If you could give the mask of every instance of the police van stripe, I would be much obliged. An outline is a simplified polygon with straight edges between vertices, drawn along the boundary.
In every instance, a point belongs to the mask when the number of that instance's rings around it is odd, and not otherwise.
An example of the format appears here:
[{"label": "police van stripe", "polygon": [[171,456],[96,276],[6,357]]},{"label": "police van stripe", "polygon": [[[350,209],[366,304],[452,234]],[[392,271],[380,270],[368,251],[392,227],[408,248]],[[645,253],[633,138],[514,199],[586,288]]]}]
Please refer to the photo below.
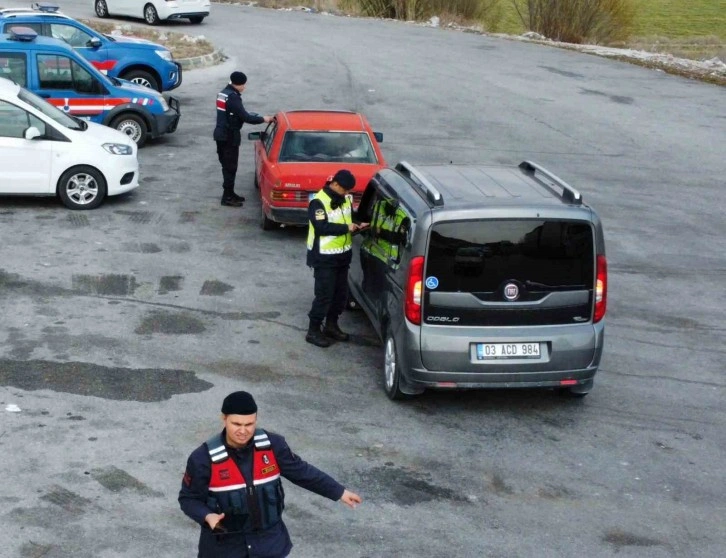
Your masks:
[{"label": "police van stripe", "polygon": [[259,480],[256,480],[252,483],[256,486],[257,486],[271,482],[276,480],[279,479],[280,475],[276,474],[277,475]]},{"label": "police van stripe", "polygon": [[221,492],[237,490],[244,488],[246,488],[246,484],[242,483],[244,484],[239,484],[221,487],[209,487],[209,491],[214,492]]}]

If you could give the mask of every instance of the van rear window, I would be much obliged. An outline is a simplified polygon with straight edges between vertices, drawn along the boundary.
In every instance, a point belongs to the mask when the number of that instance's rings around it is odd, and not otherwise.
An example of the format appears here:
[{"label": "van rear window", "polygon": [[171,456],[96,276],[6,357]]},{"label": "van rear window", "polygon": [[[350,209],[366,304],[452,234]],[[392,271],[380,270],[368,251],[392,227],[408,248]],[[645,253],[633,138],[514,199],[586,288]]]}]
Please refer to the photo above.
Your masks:
[{"label": "van rear window", "polygon": [[481,293],[481,298],[488,299],[488,295],[500,291],[504,283],[513,280],[519,281],[533,291],[592,289],[594,264],[593,231],[588,223],[548,220],[488,220],[484,221],[450,222],[437,224],[433,228],[428,249],[426,275],[438,279],[436,291]]},{"label": "van rear window", "polygon": [[424,321],[436,325],[483,326],[525,326],[581,323],[591,318],[593,300],[594,264],[593,230],[589,223],[552,220],[487,220],[435,224],[431,234],[427,256],[424,298]]}]

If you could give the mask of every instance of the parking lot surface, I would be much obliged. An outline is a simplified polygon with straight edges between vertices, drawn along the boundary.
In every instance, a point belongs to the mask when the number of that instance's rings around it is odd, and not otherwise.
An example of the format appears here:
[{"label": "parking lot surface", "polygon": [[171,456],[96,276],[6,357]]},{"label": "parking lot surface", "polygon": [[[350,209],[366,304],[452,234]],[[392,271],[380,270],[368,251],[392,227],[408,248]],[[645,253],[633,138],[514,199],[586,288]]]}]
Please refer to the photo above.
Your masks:
[{"label": "parking lot surface", "polygon": [[[175,30],[204,34],[231,57],[224,65],[187,72],[178,91],[182,115],[178,131],[141,149],[141,187],[90,212],[70,212],[53,199],[0,198],[0,300],[3,317],[0,329],[0,503],[0,555],[11,557],[83,558],[195,556],[198,529],[179,509],[176,500],[187,455],[219,428],[220,403],[228,392],[245,388],[258,398],[260,426],[285,435],[293,450],[363,496],[364,504],[354,511],[286,483],[286,519],[298,557],[549,557],[716,557],[725,553],[726,440],[723,374],[726,228],[723,89],[588,55],[405,24],[215,4],[203,26],[168,25]],[[248,74],[245,108],[264,114],[299,108],[349,109],[363,112],[384,138],[382,147],[388,162],[539,162],[580,190],[604,222],[610,271],[605,353],[592,394],[580,401],[537,390],[427,393],[401,405],[390,402],[382,390],[382,349],[363,313],[345,313],[340,324],[354,335],[351,343],[321,350],[304,342],[313,282],[305,263],[305,230],[295,227],[263,233],[253,184],[252,145],[243,143],[237,191],[249,199],[242,209],[219,206],[221,175],[212,140],[215,96],[235,68]],[[91,4],[74,0],[64,8],[69,15],[90,17]]]}]

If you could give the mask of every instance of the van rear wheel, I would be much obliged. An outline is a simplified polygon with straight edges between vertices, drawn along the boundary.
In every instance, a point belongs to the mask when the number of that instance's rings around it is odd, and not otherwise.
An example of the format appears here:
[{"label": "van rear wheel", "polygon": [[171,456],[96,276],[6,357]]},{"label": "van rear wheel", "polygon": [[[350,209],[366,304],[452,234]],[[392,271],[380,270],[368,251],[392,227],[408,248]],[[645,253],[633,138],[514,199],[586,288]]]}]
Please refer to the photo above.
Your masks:
[{"label": "van rear wheel", "polygon": [[400,361],[394,337],[391,332],[387,332],[384,348],[384,389],[390,400],[400,400],[408,398],[408,395],[404,393],[400,390]]}]

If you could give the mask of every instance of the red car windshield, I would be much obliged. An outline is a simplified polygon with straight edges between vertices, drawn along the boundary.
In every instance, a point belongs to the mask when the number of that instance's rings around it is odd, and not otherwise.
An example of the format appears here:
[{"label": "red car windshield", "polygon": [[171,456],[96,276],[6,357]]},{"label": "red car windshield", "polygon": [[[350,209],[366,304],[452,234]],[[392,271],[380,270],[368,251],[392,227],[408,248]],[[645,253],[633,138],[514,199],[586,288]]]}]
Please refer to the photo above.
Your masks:
[{"label": "red car windshield", "polygon": [[279,162],[340,162],[377,164],[378,160],[368,134],[360,132],[293,131],[288,131],[285,135],[280,155]]}]

